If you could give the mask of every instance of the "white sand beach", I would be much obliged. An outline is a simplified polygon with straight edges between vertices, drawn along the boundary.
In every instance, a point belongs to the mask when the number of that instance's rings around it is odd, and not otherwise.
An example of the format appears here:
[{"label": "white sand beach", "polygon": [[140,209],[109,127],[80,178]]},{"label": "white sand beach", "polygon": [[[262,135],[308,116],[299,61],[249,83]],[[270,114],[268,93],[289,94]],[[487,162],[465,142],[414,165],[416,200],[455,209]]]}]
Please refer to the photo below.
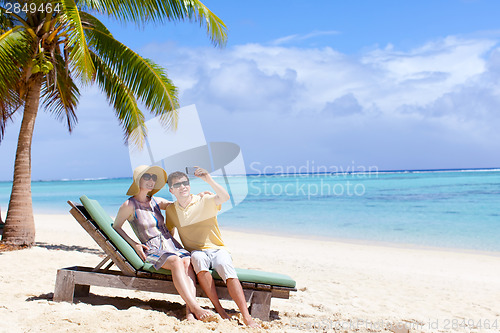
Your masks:
[{"label": "white sand beach", "polygon": [[[272,299],[272,321],[260,322],[270,332],[314,331],[407,332],[401,324],[406,324],[410,332],[500,332],[500,256],[480,253],[374,245],[262,235],[222,230],[224,239],[231,250],[235,266],[288,274],[296,280],[298,289],[289,300]],[[0,332],[177,332],[210,332],[260,331],[242,326],[235,314],[233,320],[207,323],[182,321],[184,304],[180,296],[106,288],[92,287],[90,297],[78,299],[76,304],[52,302],[57,269],[76,265],[93,267],[102,260],[103,253],[90,237],[69,214],[63,215],[36,215],[37,243],[33,248],[9,252],[0,252]],[[235,312],[236,308],[233,302],[223,300],[223,306]],[[212,308],[209,300],[200,298],[202,306]]]}]

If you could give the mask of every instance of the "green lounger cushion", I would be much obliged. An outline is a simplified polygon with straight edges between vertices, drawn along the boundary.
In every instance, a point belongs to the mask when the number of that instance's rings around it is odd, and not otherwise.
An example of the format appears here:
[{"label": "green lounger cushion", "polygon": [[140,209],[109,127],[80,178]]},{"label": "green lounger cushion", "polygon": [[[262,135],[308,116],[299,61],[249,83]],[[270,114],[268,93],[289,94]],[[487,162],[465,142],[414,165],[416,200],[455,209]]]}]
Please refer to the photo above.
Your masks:
[{"label": "green lounger cushion", "polygon": [[137,270],[141,269],[146,271],[168,275],[171,275],[170,270],[161,269],[157,271],[152,264],[144,262],[130,245],[130,244],[123,239],[115,230],[112,225],[114,221],[111,218],[97,201],[90,199],[86,196],[82,196],[80,199],[85,208],[92,218],[118,249],[122,254],[132,265]]},{"label": "green lounger cushion", "polygon": [[[295,288],[296,282],[290,277],[286,275],[282,274],[262,271],[246,269],[239,268],[235,268],[237,274],[240,281],[245,282],[249,282],[263,284]],[[213,269],[212,276],[216,279],[221,279],[218,273]]]},{"label": "green lounger cushion", "polygon": [[[90,199],[85,195],[80,198],[83,205],[93,219],[118,249],[123,256],[130,262],[135,269],[140,270],[167,275],[171,275],[170,270],[162,269],[156,270],[152,264],[143,261],[134,250],[116,231],[112,226],[113,222],[111,218],[97,201]],[[295,288],[296,283],[292,278],[286,275],[282,274],[253,270],[235,268],[240,281],[245,282],[249,282]],[[216,279],[221,279],[214,269],[211,275]]]},{"label": "green lounger cushion", "polygon": [[[262,271],[245,269],[239,268],[235,268],[237,274],[240,281],[247,282],[272,285],[286,287],[295,288],[296,282],[290,277],[286,275],[282,274]],[[145,263],[144,267],[142,269],[150,272],[171,275],[170,270],[160,269],[159,271],[155,270],[154,266],[149,263]],[[211,270],[211,273],[214,279],[222,280],[218,273],[214,270]]]},{"label": "green lounger cushion", "polygon": [[86,196],[82,196],[80,199],[83,205],[92,218],[109,238],[121,253],[130,263],[137,270],[141,269],[144,265],[143,260],[138,255],[128,242],[123,239],[115,230],[112,225],[114,221],[111,218],[97,201],[90,199]]},{"label": "green lounger cushion", "polygon": [[160,270],[156,270],[152,264],[148,262],[145,262],[144,265],[141,270],[146,271],[153,273],[156,273],[166,275],[171,275],[171,271],[166,269],[160,268]]}]

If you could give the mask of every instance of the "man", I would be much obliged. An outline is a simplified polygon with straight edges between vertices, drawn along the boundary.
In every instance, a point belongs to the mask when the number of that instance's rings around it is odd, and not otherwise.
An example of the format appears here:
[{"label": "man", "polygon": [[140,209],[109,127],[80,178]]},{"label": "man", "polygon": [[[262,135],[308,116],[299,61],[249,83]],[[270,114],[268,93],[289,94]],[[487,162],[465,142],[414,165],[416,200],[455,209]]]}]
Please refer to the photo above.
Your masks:
[{"label": "man", "polygon": [[217,213],[221,208],[221,204],[227,201],[230,197],[228,193],[221,185],[217,184],[206,170],[198,167],[194,174],[209,184],[216,194],[200,196],[191,194],[189,180],[186,174],[181,172],[174,172],[169,175],[167,182],[171,193],[178,199],[166,209],[166,225],[173,236],[176,228],[179,232],[180,238],[185,248],[191,252],[191,261],[199,283],[213,304],[217,312],[225,319],[230,318],[222,307],[218,298],[214,281],[208,269],[215,269],[226,284],[230,295],[237,305],[243,317],[245,324],[251,327],[260,327],[252,318],[248,311],[245,297],[241,285],[234,268],[231,257],[223,242],[217,220]]}]

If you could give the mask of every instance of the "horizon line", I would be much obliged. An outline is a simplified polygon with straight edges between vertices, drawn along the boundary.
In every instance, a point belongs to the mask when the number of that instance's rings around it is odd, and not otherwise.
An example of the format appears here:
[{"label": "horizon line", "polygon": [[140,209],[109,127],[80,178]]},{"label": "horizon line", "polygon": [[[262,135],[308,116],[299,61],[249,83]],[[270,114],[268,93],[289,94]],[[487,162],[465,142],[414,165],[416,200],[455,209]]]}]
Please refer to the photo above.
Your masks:
[{"label": "horizon line", "polygon": [[[493,167],[489,168],[461,168],[439,169],[395,169],[371,171],[343,171],[329,172],[325,171],[321,172],[291,172],[287,173],[283,172],[267,173],[254,173],[240,174],[226,175],[229,177],[254,176],[276,176],[280,175],[284,176],[295,175],[326,175],[330,174],[335,175],[364,174],[372,174],[376,173],[387,174],[416,173],[428,173],[451,172],[466,172],[477,171],[475,172],[484,171],[500,171],[500,167]],[[41,179],[35,180],[31,180],[31,182],[57,182],[80,181],[116,180],[119,179],[130,179],[133,177],[107,177],[85,178],[63,179],[51,179],[47,180]],[[0,183],[12,183],[12,180],[0,180]],[[213,177],[223,177],[223,175],[216,175]]]}]

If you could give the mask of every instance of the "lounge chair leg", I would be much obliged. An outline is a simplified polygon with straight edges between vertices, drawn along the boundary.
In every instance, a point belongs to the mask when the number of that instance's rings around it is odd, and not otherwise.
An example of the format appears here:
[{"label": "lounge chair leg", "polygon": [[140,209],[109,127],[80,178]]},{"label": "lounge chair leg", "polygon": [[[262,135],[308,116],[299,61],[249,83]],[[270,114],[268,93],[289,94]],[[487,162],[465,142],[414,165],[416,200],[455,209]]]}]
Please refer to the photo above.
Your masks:
[{"label": "lounge chair leg", "polygon": [[252,317],[258,318],[265,321],[269,321],[270,310],[271,296],[272,296],[271,292],[261,291],[255,291],[252,296],[251,301],[249,312]]},{"label": "lounge chair leg", "polygon": [[74,297],[89,297],[90,285],[85,285],[75,284],[74,293]]},{"label": "lounge chair leg", "polygon": [[67,270],[61,269],[57,271],[56,281],[53,300],[57,302],[64,301],[73,302],[73,298],[75,289],[74,276],[73,272]]}]

